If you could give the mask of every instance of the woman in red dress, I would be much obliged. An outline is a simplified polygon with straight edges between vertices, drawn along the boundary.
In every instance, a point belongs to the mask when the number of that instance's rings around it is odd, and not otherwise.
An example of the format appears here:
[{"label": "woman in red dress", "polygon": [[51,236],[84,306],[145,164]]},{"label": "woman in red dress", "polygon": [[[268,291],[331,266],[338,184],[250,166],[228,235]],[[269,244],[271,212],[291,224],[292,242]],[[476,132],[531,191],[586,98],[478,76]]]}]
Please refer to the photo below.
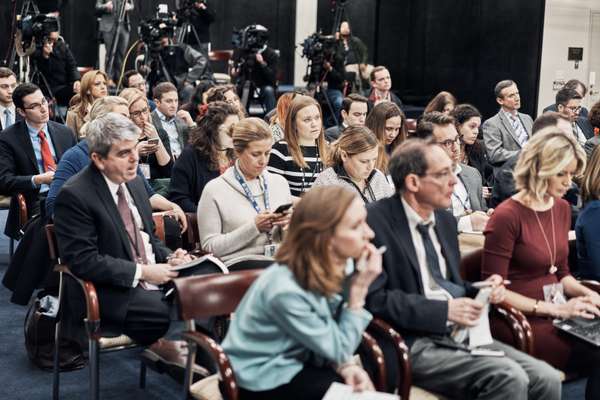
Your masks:
[{"label": "woman in red dress", "polygon": [[[585,399],[600,399],[600,351],[580,340],[559,331],[552,326],[552,319],[579,317],[589,318],[600,317],[600,295],[582,285],[570,274],[568,263],[568,236],[571,220],[570,206],[562,197],[571,186],[573,176],[581,174],[585,167],[585,153],[573,138],[560,131],[551,131],[535,135],[524,147],[515,168],[515,180],[518,193],[499,205],[486,225],[482,279],[496,273],[511,281],[505,301],[526,314],[534,332],[534,344],[533,355],[568,373],[574,372],[589,375]],[[560,304],[545,300],[544,289],[557,288],[562,285],[567,302]]]}]

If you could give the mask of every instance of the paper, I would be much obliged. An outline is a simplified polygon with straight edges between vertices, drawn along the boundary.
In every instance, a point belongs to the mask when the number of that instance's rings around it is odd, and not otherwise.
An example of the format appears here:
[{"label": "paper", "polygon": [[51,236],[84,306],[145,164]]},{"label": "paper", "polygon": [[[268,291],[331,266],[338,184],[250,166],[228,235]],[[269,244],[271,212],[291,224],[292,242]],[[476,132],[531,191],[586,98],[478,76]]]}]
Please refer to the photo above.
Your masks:
[{"label": "paper", "polygon": [[359,392],[354,392],[352,386],[336,382],[334,381],[328,390],[322,400],[399,400],[400,396],[382,392],[369,391]]},{"label": "paper", "polygon": [[211,254],[207,254],[189,262],[177,265],[172,268],[172,270],[177,271],[183,270],[198,265],[203,262],[208,260],[212,262],[216,265],[221,269],[223,273],[228,273],[228,269],[224,263],[219,259],[215,257]]},{"label": "paper", "polygon": [[474,348],[491,344],[493,343],[493,339],[491,333],[489,325],[489,297],[491,292],[491,288],[481,288],[475,299],[485,304],[485,307],[481,314],[476,326],[469,328],[469,347]]}]

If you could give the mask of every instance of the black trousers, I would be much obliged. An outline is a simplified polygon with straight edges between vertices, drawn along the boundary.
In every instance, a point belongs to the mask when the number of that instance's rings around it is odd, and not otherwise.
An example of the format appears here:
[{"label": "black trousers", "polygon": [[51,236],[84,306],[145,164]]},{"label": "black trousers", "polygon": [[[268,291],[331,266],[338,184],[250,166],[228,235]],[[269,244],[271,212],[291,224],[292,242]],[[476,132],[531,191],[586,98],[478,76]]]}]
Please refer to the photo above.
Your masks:
[{"label": "black trousers", "polygon": [[254,392],[241,388],[239,390],[240,400],[279,400],[283,399],[288,400],[321,400],[333,382],[343,382],[343,379],[330,367],[318,367],[307,365],[288,383],[267,391]]}]

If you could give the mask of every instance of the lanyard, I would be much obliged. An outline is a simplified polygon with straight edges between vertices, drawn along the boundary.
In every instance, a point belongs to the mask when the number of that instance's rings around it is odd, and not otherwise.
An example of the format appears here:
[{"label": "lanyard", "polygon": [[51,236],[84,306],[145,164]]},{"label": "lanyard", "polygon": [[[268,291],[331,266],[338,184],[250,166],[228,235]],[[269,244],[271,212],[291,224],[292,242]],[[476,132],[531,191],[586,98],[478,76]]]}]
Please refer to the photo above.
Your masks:
[{"label": "lanyard", "polygon": [[[252,205],[258,215],[261,211],[258,204],[254,198],[245,180],[238,170],[237,163],[234,166],[234,174],[237,180],[240,184],[244,190],[245,196]],[[264,185],[264,195],[265,211],[270,209],[268,189],[267,181],[263,178],[262,180]]]}]

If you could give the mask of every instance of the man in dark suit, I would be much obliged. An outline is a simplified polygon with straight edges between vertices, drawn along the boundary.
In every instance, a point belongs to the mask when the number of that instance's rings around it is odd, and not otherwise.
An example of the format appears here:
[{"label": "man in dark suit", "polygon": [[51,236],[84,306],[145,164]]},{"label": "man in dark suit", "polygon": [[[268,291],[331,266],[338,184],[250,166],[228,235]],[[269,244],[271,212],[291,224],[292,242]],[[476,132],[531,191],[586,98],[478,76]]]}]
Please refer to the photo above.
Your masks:
[{"label": "man in dark suit", "polygon": [[156,104],[156,108],[152,113],[152,123],[157,129],[163,128],[168,134],[171,153],[175,158],[179,157],[183,149],[188,144],[189,128],[196,126],[188,111],[178,109],[179,100],[176,86],[169,82],[162,82],[155,86],[153,90],[153,97]]},{"label": "man in dark suit", "polygon": [[[116,83],[120,73],[123,60],[129,44],[129,34],[131,29],[128,12],[134,9],[134,5],[132,0],[97,0],[95,7],[96,11],[100,16],[100,23],[99,27],[106,49],[106,68],[110,78]],[[109,66],[109,59],[111,55],[112,43],[115,38],[118,40],[113,64]],[[124,19],[119,25],[117,20],[124,1],[126,1]]]},{"label": "man in dark suit", "polygon": [[[366,303],[369,311],[390,323],[400,332],[410,348],[413,384],[453,398],[520,399],[534,398],[559,399],[561,391],[559,373],[544,362],[537,360],[502,343],[495,341],[485,347],[503,352],[504,357],[476,357],[470,354],[467,327],[476,326],[484,308],[483,304],[473,299],[478,291],[471,284],[462,280],[459,274],[460,256],[455,218],[445,210],[450,207],[453,188],[457,181],[454,175],[452,161],[439,145],[431,140],[413,139],[402,144],[394,151],[389,168],[398,194],[368,205],[368,224],[375,233],[374,245],[388,247],[383,257],[383,272],[370,287]],[[492,287],[490,298],[492,304],[501,302],[506,295],[500,275],[493,275],[485,283]],[[388,354],[387,343],[382,343],[384,354]],[[395,363],[389,363],[390,368],[397,370]]]},{"label": "man in dark suit", "polygon": [[497,102],[501,107],[498,113],[494,116],[482,123],[483,138],[487,154],[490,162],[495,166],[500,165],[512,156],[520,152],[521,148],[527,141],[531,135],[531,131],[533,120],[529,115],[517,112],[521,105],[521,101],[517,85],[513,80],[502,80],[495,87],[494,92]]},{"label": "man in dark suit", "polygon": [[574,89],[567,88],[563,88],[557,92],[555,99],[557,111],[567,117],[571,123],[571,130],[573,135],[581,146],[585,146],[586,141],[594,136],[593,129],[587,118],[580,117],[582,96]]},{"label": "man in dark suit", "polygon": [[398,107],[402,108],[402,101],[391,91],[392,81],[389,71],[385,66],[377,66],[371,71],[370,78],[372,89],[368,97],[370,104],[369,110],[375,105],[382,101],[390,101],[395,103]]},{"label": "man in dark suit", "polygon": [[13,92],[17,86],[16,74],[11,69],[4,67],[0,67],[0,131],[9,127],[17,120],[21,119],[20,115],[16,113],[16,110],[12,98]]},{"label": "man in dark suit", "polygon": [[[571,79],[566,82],[562,88],[567,88],[576,90],[579,95],[580,95],[582,99],[586,96],[587,92],[587,88],[584,83],[576,79]],[[557,104],[553,103],[543,109],[543,113],[552,112],[558,112]],[[588,116],[588,109],[582,106],[580,113],[580,117],[587,118]]]},{"label": "man in dark suit", "polygon": [[343,99],[341,107],[341,114],[342,120],[340,125],[335,125],[325,130],[326,139],[331,142],[337,139],[345,128],[349,126],[364,126],[368,110],[368,99],[363,96],[356,94],[351,94]]},{"label": "man in dark suit", "polygon": [[[0,136],[0,194],[11,196],[21,193],[25,196],[29,218],[40,212],[40,202],[45,196],[53,178],[56,165],[64,152],[76,144],[75,135],[70,129],[63,125],[49,121],[48,104],[39,87],[30,83],[25,83],[18,86],[13,93],[13,100],[17,111],[23,119],[2,132]],[[12,238],[19,238],[19,206],[13,196],[5,229],[5,234]]]},{"label": "man in dark suit", "polygon": [[[61,190],[56,200],[54,218],[57,241],[62,259],[76,276],[94,283],[99,297],[101,320],[122,328],[122,332],[141,344],[147,345],[155,343],[150,349],[160,356],[169,341],[158,341],[167,331],[170,324],[171,300],[164,297],[157,285],[164,285],[179,274],[172,267],[191,260],[182,248],[172,252],[155,236],[152,218],[152,211],[143,181],[136,173],[139,158],[136,148],[139,130],[128,118],[116,113],[109,113],[90,122],[86,135],[92,163],[67,182]],[[69,291],[69,315],[83,315],[84,309],[82,302]]]}]

